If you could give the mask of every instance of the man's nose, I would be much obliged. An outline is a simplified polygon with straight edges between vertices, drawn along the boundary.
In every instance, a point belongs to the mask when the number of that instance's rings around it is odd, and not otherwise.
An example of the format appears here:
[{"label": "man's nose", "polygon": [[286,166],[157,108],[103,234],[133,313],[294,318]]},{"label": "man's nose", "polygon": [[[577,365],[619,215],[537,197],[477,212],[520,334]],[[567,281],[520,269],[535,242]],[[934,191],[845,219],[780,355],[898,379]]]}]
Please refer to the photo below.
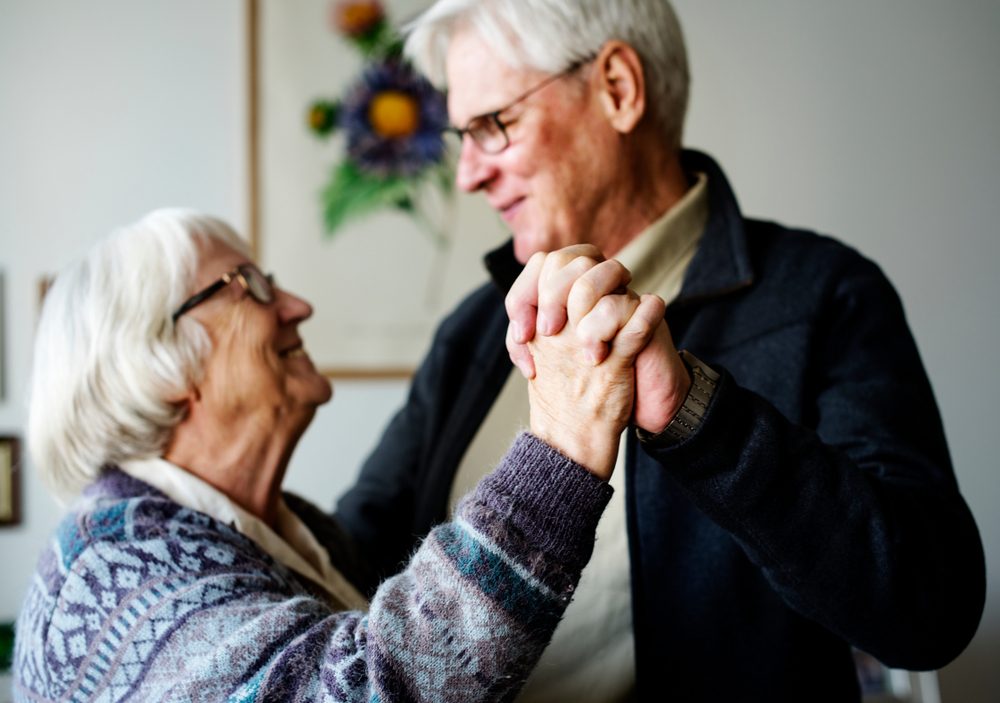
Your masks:
[{"label": "man's nose", "polygon": [[466,192],[474,192],[484,187],[496,174],[497,170],[490,155],[484,153],[471,137],[467,134],[463,136],[456,172],[455,181],[458,188]]}]

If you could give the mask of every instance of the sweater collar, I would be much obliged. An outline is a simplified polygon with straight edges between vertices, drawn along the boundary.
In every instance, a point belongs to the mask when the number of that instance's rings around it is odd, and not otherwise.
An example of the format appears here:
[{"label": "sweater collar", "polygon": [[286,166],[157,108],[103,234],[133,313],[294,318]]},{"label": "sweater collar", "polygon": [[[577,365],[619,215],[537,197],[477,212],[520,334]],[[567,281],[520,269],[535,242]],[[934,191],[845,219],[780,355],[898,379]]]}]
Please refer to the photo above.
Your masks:
[{"label": "sweater collar", "polygon": [[329,554],[298,514],[282,500],[278,513],[278,523],[275,530],[243,509],[202,479],[161,458],[123,462],[117,466],[104,466],[99,478],[83,490],[84,501],[119,500],[148,497],[162,498],[210,517],[242,534],[276,561],[305,579],[324,595],[336,610],[364,610],[368,605],[366,600],[331,561]]},{"label": "sweater collar", "polygon": [[[746,234],[739,206],[727,178],[719,165],[709,155],[693,150],[684,150],[681,154],[681,162],[685,173],[691,174],[700,172],[706,174],[708,179],[709,218],[699,247],[687,271],[677,303],[721,295],[749,286],[753,282],[754,275],[747,248]],[[488,253],[484,258],[484,264],[494,283],[504,295],[524,268],[514,257],[513,242],[511,238],[500,247]]]}]

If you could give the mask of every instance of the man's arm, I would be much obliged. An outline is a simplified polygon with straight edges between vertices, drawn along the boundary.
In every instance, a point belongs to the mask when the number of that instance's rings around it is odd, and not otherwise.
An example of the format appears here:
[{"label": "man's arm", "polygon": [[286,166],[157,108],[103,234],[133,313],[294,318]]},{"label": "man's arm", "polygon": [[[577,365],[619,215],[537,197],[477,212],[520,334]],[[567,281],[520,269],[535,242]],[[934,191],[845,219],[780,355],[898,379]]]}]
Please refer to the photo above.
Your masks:
[{"label": "man's arm", "polygon": [[[700,429],[682,443],[663,435],[642,444],[704,513],[729,531],[792,608],[895,667],[917,669],[940,667],[955,657],[975,634],[985,599],[984,555],[974,520],[957,487],[934,397],[895,292],[876,265],[853,255],[840,258],[812,324],[814,358],[790,361],[790,374],[806,373],[810,379],[804,392],[816,425],[807,427],[794,424],[764,398],[740,386],[724,370]],[[655,339],[637,361],[636,401],[670,397],[677,374],[673,347]],[[533,323],[546,307],[566,307],[566,298],[542,300],[531,291],[535,274],[527,267],[516,296],[508,297],[508,312],[519,333],[507,336],[512,356],[528,354],[523,340],[534,335]],[[636,425],[654,435],[674,417],[678,404],[653,402],[653,419]],[[774,358],[771,373],[781,373],[782,359]],[[559,321],[558,312],[543,316]],[[522,358],[519,368],[531,370]]]},{"label": "man's arm", "polygon": [[[976,631],[985,598],[984,556],[975,522],[956,485],[935,400],[894,289],[874,264],[854,258],[832,281],[836,281],[815,321],[815,357],[806,361],[812,382],[807,403],[816,417],[815,430],[792,423],[765,399],[739,385],[724,371],[702,428],[682,444],[646,442],[643,448],[667,470],[700,509],[731,533],[791,607],[892,666],[919,670],[940,667],[959,654]],[[774,359],[774,373],[781,373],[782,359]]]}]

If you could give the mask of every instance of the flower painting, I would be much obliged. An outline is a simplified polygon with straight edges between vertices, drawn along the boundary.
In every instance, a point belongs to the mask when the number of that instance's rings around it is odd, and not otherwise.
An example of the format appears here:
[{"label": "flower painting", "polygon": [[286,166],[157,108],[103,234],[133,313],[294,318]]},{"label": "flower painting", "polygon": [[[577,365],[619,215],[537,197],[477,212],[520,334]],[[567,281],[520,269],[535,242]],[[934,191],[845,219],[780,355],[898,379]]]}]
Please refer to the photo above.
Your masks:
[{"label": "flower painting", "polygon": [[258,190],[250,209],[258,224],[253,236],[262,265],[313,306],[313,315],[302,327],[304,341],[317,366],[334,377],[407,376],[418,364],[437,325],[467,293],[488,280],[481,256],[507,239],[503,224],[483,198],[459,193],[453,185],[456,153],[443,145],[441,130],[449,124],[444,97],[411,68],[401,53],[401,29],[430,4],[428,0],[294,0],[251,0],[259,13],[257,30],[249,36],[258,64],[252,109],[257,162],[250,162]]},{"label": "flower painting", "polygon": [[448,121],[445,98],[402,57],[400,37],[390,26],[381,4],[375,0],[338,0],[332,4],[332,26],[348,41],[352,42],[365,58],[365,65],[359,76],[340,98],[320,98],[311,103],[307,115],[308,125],[317,136],[324,138],[339,130],[346,135],[346,152],[343,159],[333,167],[328,184],[321,194],[326,233],[334,234],[345,221],[381,208],[396,208],[412,216],[437,245],[444,246],[448,241],[443,229],[434,223],[423,207],[424,194],[428,186],[450,195],[452,175],[442,135]]}]

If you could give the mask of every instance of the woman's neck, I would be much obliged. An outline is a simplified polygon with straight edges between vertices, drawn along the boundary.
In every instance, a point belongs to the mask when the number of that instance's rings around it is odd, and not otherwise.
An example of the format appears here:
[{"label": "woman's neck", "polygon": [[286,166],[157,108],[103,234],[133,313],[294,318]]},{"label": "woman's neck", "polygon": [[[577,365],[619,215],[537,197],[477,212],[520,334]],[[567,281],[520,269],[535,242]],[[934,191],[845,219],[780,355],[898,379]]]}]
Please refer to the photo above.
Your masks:
[{"label": "woman's neck", "polygon": [[197,476],[222,492],[241,507],[273,527],[275,523],[282,482],[293,449],[299,438],[274,427],[263,428],[248,426],[236,430],[189,416],[177,426],[164,453],[165,459]]}]

